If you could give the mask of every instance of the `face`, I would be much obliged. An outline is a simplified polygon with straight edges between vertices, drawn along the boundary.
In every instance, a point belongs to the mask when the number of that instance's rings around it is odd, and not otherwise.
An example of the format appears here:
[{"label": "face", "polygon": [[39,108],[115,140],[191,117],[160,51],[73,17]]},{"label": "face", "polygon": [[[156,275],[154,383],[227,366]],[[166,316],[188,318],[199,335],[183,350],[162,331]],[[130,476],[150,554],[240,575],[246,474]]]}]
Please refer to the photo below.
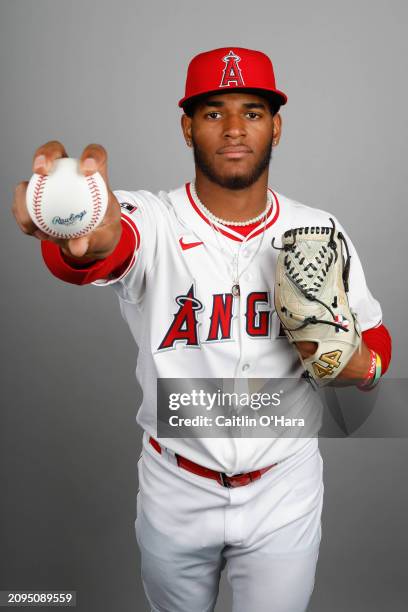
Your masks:
[{"label": "face", "polygon": [[197,169],[213,182],[223,187],[231,189],[244,189],[255,183],[263,174],[267,173],[272,150],[272,143],[279,141],[281,122],[279,114],[272,115],[267,100],[260,96],[241,92],[212,95],[197,105],[192,119],[183,114],[182,121],[183,131],[187,142],[191,141],[194,151],[194,157]]}]

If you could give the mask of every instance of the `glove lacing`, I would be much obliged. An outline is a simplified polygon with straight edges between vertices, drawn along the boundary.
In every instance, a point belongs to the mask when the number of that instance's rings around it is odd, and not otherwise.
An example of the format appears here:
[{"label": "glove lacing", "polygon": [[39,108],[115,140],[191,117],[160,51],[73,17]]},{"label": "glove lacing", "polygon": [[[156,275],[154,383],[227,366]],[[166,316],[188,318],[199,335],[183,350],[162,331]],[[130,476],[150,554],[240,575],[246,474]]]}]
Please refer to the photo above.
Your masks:
[{"label": "glove lacing", "polygon": [[[306,259],[296,247],[296,235],[331,234],[327,245],[333,252],[329,252],[325,245],[322,245],[316,258],[317,264],[322,264],[327,256],[326,264],[320,271],[321,276],[317,276],[318,281],[314,280],[315,287],[312,287],[307,290],[307,284],[299,282],[299,272],[295,272],[295,267],[290,265],[291,260],[287,254],[284,260],[287,277],[304,296],[310,301],[317,302],[329,311],[333,321],[321,320],[313,316],[306,317],[301,325],[295,328],[289,328],[285,326],[288,331],[296,331],[305,327],[310,324],[318,324],[322,323],[343,331],[348,332],[348,328],[334,321],[335,315],[330,307],[311,293],[319,291],[322,285],[330,267],[336,263],[339,256],[337,249],[337,245],[334,239],[335,229],[335,223],[331,217],[332,228],[327,227],[311,226],[297,228],[289,230],[284,233],[284,238],[293,237],[293,242],[280,247],[274,246],[275,238],[272,239],[272,246],[276,249],[294,253],[294,258],[298,259],[301,266]],[[342,274],[345,291],[348,292],[348,280],[350,268],[350,255],[347,243],[342,233],[338,231],[338,238],[342,241],[345,246],[347,255]],[[313,263],[309,263],[304,269],[305,273],[310,267],[317,273],[317,268]],[[337,306],[337,296],[334,297],[333,307]],[[286,308],[282,306],[282,312],[289,312]],[[307,274],[308,278],[313,278],[313,274]]]}]

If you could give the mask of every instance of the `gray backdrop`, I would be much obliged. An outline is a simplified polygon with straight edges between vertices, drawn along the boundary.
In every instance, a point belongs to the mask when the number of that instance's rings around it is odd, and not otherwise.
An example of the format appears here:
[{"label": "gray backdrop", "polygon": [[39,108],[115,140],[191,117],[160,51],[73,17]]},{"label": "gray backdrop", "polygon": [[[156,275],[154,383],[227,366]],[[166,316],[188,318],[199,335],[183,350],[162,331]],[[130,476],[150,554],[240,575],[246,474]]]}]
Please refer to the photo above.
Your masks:
[{"label": "gray backdrop", "polygon": [[[271,186],[292,198],[333,212],[345,226],[359,250],[371,291],[380,301],[394,341],[394,361],[388,376],[406,377],[407,345],[406,307],[407,145],[407,4],[404,0],[280,1],[194,1],[0,0],[0,127],[2,306],[2,402],[0,416],[0,589],[77,589],[79,611],[147,611],[139,574],[139,559],[133,528],[141,434],[134,420],[141,396],[134,378],[136,351],[111,289],[69,286],[53,278],[43,266],[38,241],[22,236],[10,215],[13,185],[30,176],[33,150],[48,139],[60,139],[74,158],[88,142],[101,142],[108,150],[112,188],[159,190],[176,187],[192,176],[193,163],[181,137],[177,100],[182,96],[187,62],[197,52],[229,44],[257,48],[270,54],[275,65],[278,86],[289,95],[288,105],[282,110],[283,136],[271,167]],[[322,440],[326,486],[322,544],[315,590],[310,608],[314,612],[406,611],[408,544],[406,522],[408,487],[405,480],[408,440],[347,440]],[[229,611],[230,594],[223,580],[217,611]]]}]

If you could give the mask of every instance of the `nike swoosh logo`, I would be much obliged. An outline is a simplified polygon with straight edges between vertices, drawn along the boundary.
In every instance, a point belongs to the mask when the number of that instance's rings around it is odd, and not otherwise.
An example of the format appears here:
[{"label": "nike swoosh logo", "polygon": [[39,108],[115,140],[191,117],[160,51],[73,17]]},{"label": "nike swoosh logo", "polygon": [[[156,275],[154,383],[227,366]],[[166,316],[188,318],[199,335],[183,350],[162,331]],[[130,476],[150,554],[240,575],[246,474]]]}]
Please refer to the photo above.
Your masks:
[{"label": "nike swoosh logo", "polygon": [[179,240],[179,243],[182,249],[183,250],[187,250],[203,244],[203,242],[196,242],[186,243],[183,241],[183,237],[182,236]]}]

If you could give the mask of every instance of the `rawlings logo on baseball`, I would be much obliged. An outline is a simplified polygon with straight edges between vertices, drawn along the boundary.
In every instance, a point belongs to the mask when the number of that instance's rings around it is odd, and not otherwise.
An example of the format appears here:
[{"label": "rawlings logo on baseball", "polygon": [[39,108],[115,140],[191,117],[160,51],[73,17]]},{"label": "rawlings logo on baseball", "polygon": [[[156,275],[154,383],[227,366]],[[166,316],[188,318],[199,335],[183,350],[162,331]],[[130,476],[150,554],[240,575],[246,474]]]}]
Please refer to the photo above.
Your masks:
[{"label": "rawlings logo on baseball", "polygon": [[[98,172],[86,177],[79,170],[79,160],[70,158],[56,159],[49,175],[33,174],[27,189],[26,199],[28,211],[34,223],[44,232],[52,237],[67,239],[83,236],[94,230],[102,220],[106,211],[108,200],[108,190],[102,177]],[[73,212],[74,207],[78,212]]]},{"label": "rawlings logo on baseball", "polygon": [[52,223],[54,224],[65,225],[72,225],[78,222],[78,221],[82,221],[83,217],[87,214],[87,210],[84,210],[79,213],[76,214],[72,213],[71,214],[68,218],[61,218],[60,216],[56,216],[52,219]]}]

